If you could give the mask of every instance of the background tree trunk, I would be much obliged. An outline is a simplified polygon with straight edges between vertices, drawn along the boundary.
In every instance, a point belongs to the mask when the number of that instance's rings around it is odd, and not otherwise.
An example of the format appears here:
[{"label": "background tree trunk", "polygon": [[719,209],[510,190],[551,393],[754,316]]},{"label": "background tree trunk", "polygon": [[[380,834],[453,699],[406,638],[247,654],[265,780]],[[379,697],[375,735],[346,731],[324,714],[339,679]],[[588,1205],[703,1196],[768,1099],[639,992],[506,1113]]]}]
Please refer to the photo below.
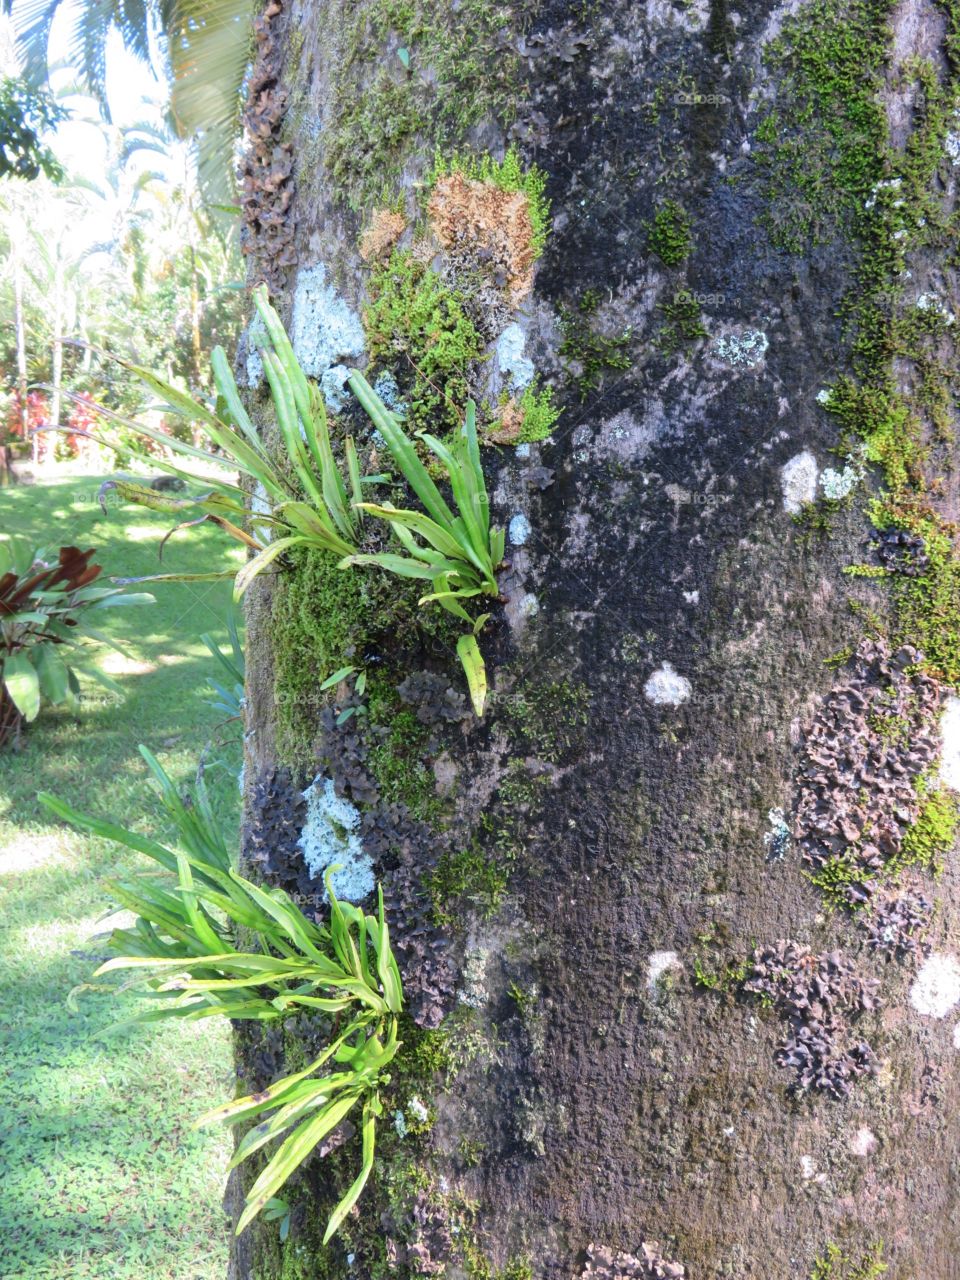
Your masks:
[{"label": "background tree trunk", "polygon": [[[312,891],[295,843],[309,816],[299,791],[323,771],[362,813],[362,836],[386,889],[412,1013],[371,1188],[328,1251],[317,1245],[330,1209],[358,1162],[355,1137],[290,1187],[291,1234],[260,1223],[237,1244],[232,1275],[239,1278],[448,1274],[580,1277],[588,1255],[597,1276],[807,1277],[836,1241],[832,1277],[885,1258],[895,1280],[960,1277],[960,1220],[956,1017],[930,1017],[912,982],[923,957],[871,951],[863,915],[834,909],[808,876],[797,773],[830,689],[861,678],[824,662],[868,635],[935,648],[956,625],[954,593],[937,616],[891,590],[868,543],[866,504],[884,482],[874,462],[911,438],[901,493],[950,519],[958,500],[943,417],[953,418],[954,201],[956,6],[944,0],[637,3],[390,6],[378,0],[271,0],[259,25],[244,202],[252,280],[267,278],[318,378],[337,363],[363,363],[353,325],[377,266],[357,248],[376,208],[399,204],[416,239],[434,152],[502,155],[510,142],[546,173],[552,226],[530,295],[496,322],[520,324],[526,352],[564,410],[547,441],[484,450],[496,521],[511,526],[503,604],[481,638],[493,692],[484,721],[445,715],[463,686],[448,632],[416,625],[416,601],[393,582],[361,588],[323,562],[305,561],[250,592],[245,857],[286,886]],[[875,1009],[794,1015],[749,994],[768,972],[752,953],[782,941],[841,955],[838,984],[877,981]],[[842,1061],[846,1036],[868,1042],[876,1067],[831,1097],[777,1062],[778,1047],[827,1021]],[[957,860],[943,848],[941,880],[910,871],[937,906],[927,936],[949,988],[958,929]],[[302,1022],[271,1038],[238,1032],[238,1072],[249,1085],[300,1059],[318,1028]],[[336,730],[319,683],[347,662],[377,676],[366,717]],[[851,371],[859,385],[885,382],[883,411],[826,412],[827,390]],[[503,351],[470,375],[496,406]],[[940,692],[899,741],[905,758],[927,732]],[[936,359],[917,334],[937,297]],[[830,502],[846,468],[865,476],[851,498]],[[433,259],[455,291],[469,292],[447,256]],[[956,664],[928,658],[928,669],[952,684]],[[817,497],[799,527],[785,508]],[[875,576],[843,576],[850,562],[870,562]],[[405,390],[410,366],[383,356]],[[813,962],[786,959],[798,982]]]}]

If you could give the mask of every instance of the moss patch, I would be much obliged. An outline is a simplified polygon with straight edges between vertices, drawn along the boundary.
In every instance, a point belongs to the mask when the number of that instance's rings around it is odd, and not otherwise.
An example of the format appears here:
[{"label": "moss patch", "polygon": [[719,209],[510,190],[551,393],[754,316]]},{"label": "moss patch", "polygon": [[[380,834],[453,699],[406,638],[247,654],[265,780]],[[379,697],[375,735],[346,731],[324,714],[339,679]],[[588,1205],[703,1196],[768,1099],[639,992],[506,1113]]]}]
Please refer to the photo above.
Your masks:
[{"label": "moss patch", "polygon": [[326,164],[336,189],[346,193],[354,207],[367,207],[396,183],[418,136],[427,135],[447,149],[460,143],[469,129],[490,115],[508,124],[515,112],[519,55],[502,34],[516,23],[513,9],[494,0],[465,0],[455,9],[436,0],[376,0],[365,7],[344,5],[331,8],[331,31],[336,51],[329,61],[337,69],[333,80]]},{"label": "moss patch", "polygon": [[595,329],[594,320],[600,304],[600,295],[593,289],[585,291],[574,308],[559,307],[559,323],[563,338],[559,351],[560,358],[568,364],[582,401],[600,387],[604,374],[610,370],[627,370],[632,361],[627,353],[632,335],[629,329],[617,336],[608,336]]},{"label": "moss patch", "polygon": [[691,231],[692,223],[689,216],[677,200],[668,199],[657,208],[648,235],[648,247],[654,253],[669,267],[679,266],[690,254],[692,247]]}]

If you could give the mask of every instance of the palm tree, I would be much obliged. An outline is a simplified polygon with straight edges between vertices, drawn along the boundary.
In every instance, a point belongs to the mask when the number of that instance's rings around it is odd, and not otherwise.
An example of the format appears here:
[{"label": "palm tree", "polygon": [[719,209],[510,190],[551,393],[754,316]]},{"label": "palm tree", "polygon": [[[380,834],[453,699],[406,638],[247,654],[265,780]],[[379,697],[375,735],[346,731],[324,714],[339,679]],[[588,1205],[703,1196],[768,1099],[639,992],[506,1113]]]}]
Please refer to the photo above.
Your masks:
[{"label": "palm tree", "polygon": [[[83,74],[106,119],[110,119],[106,91],[106,44],[110,30],[118,30],[127,49],[149,66],[159,51],[172,84],[170,104],[172,121],[179,137],[193,140],[197,148],[199,180],[205,201],[211,208],[235,203],[234,157],[242,110],[242,85],[250,55],[253,0],[81,0],[68,6],[73,22],[66,60]],[[41,82],[47,74],[47,49],[51,26],[66,0],[1,0],[5,10],[12,13],[28,80]]]}]

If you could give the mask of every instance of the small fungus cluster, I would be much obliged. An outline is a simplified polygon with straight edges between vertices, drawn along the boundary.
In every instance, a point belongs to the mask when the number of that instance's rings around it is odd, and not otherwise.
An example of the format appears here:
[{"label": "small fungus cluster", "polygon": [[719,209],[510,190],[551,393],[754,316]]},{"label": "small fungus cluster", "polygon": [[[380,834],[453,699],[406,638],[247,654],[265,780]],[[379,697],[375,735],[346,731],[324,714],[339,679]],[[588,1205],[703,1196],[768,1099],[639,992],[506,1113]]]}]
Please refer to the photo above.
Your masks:
[{"label": "small fungus cluster", "polygon": [[839,1098],[848,1095],[852,1081],[875,1070],[875,1057],[869,1045],[854,1035],[850,1024],[862,1013],[873,1009],[876,982],[859,976],[853,962],[838,952],[818,955],[792,941],[784,941],[755,951],[745,989],[773,1006],[789,1024],[789,1033],[777,1053],[777,1064],[794,1070],[797,1090],[821,1090]]},{"label": "small fungus cluster", "polygon": [[942,695],[938,682],[918,669],[922,656],[908,645],[891,654],[883,640],[862,640],[844,680],[827,695],[808,733],[798,779],[799,795],[794,826],[804,860],[814,869],[814,882],[832,886],[839,900],[854,910],[870,901],[880,880],[901,853],[905,836],[920,815],[921,801],[916,784],[935,762],[941,746],[937,719]]},{"label": "small fungus cluster", "polygon": [[297,253],[294,243],[294,226],[290,208],[294,193],[292,146],[280,138],[287,105],[287,93],[281,83],[283,45],[276,21],[283,12],[283,0],[269,0],[263,12],[254,22],[256,54],[252,71],[244,120],[249,139],[241,167],[241,201],[244,223],[243,252],[256,257],[254,276],[264,279],[272,292],[280,292],[285,284],[287,270],[297,264]]},{"label": "small fungus cluster", "polygon": [[589,1245],[587,1252],[587,1261],[580,1280],[682,1280],[686,1275],[685,1267],[666,1258],[659,1243],[643,1241],[638,1255],[615,1251],[605,1246]]}]

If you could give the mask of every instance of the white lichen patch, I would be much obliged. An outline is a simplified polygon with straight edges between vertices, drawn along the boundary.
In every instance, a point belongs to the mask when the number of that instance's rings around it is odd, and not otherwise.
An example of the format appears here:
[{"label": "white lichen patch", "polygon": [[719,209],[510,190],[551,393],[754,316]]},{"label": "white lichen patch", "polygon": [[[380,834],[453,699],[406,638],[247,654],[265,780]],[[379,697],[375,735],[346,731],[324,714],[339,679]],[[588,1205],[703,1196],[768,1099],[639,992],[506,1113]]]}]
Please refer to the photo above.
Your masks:
[{"label": "white lichen patch", "polygon": [[[328,868],[337,864],[341,868],[332,875],[332,884],[337,897],[356,904],[374,891],[375,883],[372,860],[364,851],[359,835],[360,813],[349,801],[337,796],[333,781],[321,775],[302,793],[308,804],[307,815],[298,844],[311,877],[316,880],[322,880]],[[327,899],[326,886],[322,898]]]},{"label": "white lichen patch", "polygon": [[954,956],[943,953],[933,953],[922,964],[910,989],[909,997],[911,1005],[918,1013],[936,1018],[944,1018],[960,1001],[960,963]]},{"label": "white lichen patch", "polygon": [[489,995],[487,984],[487,967],[490,955],[489,948],[479,946],[468,949],[465,956],[463,971],[463,984],[459,993],[460,1002],[472,1008],[481,1008],[487,1002]]},{"label": "white lichen patch", "polygon": [[677,672],[669,662],[665,662],[650,675],[644,686],[644,693],[648,701],[655,705],[663,705],[678,706],[687,701],[692,693],[692,685],[688,679]]},{"label": "white lichen patch", "polygon": [[862,1158],[868,1157],[876,1150],[878,1143],[876,1137],[869,1128],[860,1127],[849,1141],[849,1148],[852,1154]]},{"label": "white lichen patch", "polygon": [[511,545],[518,546],[525,545],[531,536],[531,526],[527,517],[522,512],[513,516],[509,523],[508,534]]},{"label": "white lichen patch", "polygon": [[340,412],[349,400],[349,393],[346,383],[351,370],[343,364],[335,364],[323,373],[320,380],[320,384],[327,409],[334,413]]},{"label": "white lichen patch", "polygon": [[362,323],[359,316],[326,280],[326,269],[322,263],[299,271],[294,295],[291,337],[295,353],[306,375],[319,380],[327,370],[337,363],[362,356],[365,347]]},{"label": "white lichen patch", "polygon": [[789,514],[798,514],[806,504],[812,503],[816,499],[818,467],[815,457],[810,451],[806,450],[791,458],[781,469],[781,488],[783,496],[783,508]]},{"label": "white lichen patch", "polygon": [[524,354],[526,336],[521,326],[513,321],[502,332],[495,345],[496,362],[504,385],[516,390],[522,390],[530,385],[534,377],[535,367],[532,360]]},{"label": "white lichen patch", "polygon": [[944,142],[945,151],[951,162],[955,165],[960,165],[960,126],[960,110],[954,112],[954,118],[955,128],[949,131],[946,135]]},{"label": "white lichen patch", "polygon": [[956,323],[956,317],[939,296],[923,292],[917,299],[916,306],[918,310],[929,312],[940,316],[948,326]]},{"label": "white lichen patch", "polygon": [[825,406],[830,404],[832,400],[832,391],[828,388],[821,388],[817,393],[815,398],[818,403]]},{"label": "white lichen patch", "polygon": [[944,785],[956,791],[960,791],[960,698],[952,694],[945,702],[940,724],[942,747],[940,765],[940,779]]},{"label": "white lichen patch", "polygon": [[712,344],[713,351],[724,362],[736,367],[753,368],[761,364],[769,347],[768,337],[763,331],[756,329],[747,329],[739,333],[733,333],[717,337]]},{"label": "white lichen patch", "polygon": [[825,1173],[818,1171],[818,1167],[816,1162],[812,1156],[804,1154],[800,1156],[799,1160],[801,1176],[806,1181],[814,1181],[818,1183],[823,1183],[826,1179]]},{"label": "white lichen patch", "polygon": [[960,1022],[954,1027],[952,1039],[953,1045],[956,1049],[960,1050]]},{"label": "white lichen patch", "polygon": [[829,467],[825,468],[820,476],[820,486],[825,498],[833,500],[839,500],[849,495],[856,486],[861,477],[859,469],[847,463],[841,472]]},{"label": "white lichen patch", "polygon": [[647,965],[647,987],[650,992],[654,993],[661,978],[670,971],[682,969],[682,963],[677,952],[673,951],[660,951],[652,953],[648,958]]}]

